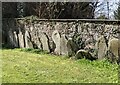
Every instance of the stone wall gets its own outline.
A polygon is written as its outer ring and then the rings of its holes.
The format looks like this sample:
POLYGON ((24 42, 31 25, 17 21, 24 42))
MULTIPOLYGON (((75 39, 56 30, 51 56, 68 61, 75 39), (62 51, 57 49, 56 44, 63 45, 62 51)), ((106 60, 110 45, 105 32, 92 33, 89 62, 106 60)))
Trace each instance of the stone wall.
MULTIPOLYGON (((99 20, 84 20, 86 19, 78 20, 64 20, 66 19, 60 20, 42 20, 24 19, 3 19, 3 43, 9 44, 10 47, 33 48, 37 48, 42 50, 46 50, 49 52, 51 52, 60 55, 69 55, 69 51, 71 54, 73 50, 75 53, 73 52, 74 56, 78 50, 83 49, 88 51, 92 53, 93 56, 99 56, 101 59, 100 54, 101 56, 101 51, 97 50, 97 54, 96 54, 94 49, 100 49, 100 50, 104 49, 106 50, 108 46, 108 41, 113 38, 117 38, 118 40, 119 29, 118 31, 119 24, 118 26, 119 21, 99 20), (106 49, 105 47, 106 45, 106 49), (71 49, 71 53, 70 51, 71 49), (73 41, 70 41, 71 40, 73 41)), ((102 56, 106 54, 102 53, 103 54, 102 56)))

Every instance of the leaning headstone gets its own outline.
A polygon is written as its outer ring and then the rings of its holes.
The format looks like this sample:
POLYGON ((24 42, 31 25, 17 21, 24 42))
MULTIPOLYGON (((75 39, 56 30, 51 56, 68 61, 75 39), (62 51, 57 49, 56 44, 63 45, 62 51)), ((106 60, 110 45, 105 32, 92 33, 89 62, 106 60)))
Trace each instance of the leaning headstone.
POLYGON ((62 36, 61 34, 60 44, 61 48, 60 51, 61 49, 61 54, 64 55, 68 55, 67 42, 68 41, 64 33, 62 36))
POLYGON ((61 54, 60 51, 60 35, 58 31, 56 29, 52 34, 52 39, 54 42, 56 46, 54 53, 60 55, 61 54))
POLYGON ((94 60, 97 59, 93 57, 88 51, 84 50, 78 50, 75 56, 75 59, 80 59, 85 58, 90 60, 94 60))
POLYGON ((73 42, 72 38, 69 38, 67 42, 67 44, 68 56, 71 57, 75 55, 78 50, 78 47, 75 42, 73 42))
POLYGON ((14 45, 13 34, 11 30, 9 30, 8 33, 8 42, 9 40, 8 44, 12 47, 14 47, 14 45))
POLYGON ((17 47, 18 47, 18 38, 15 30, 13 34, 15 36, 13 38, 14 42, 14 46, 17 47))
MULTIPOLYGON (((41 49, 42 51, 42 44, 40 38, 42 37, 40 36, 39 35, 37 32, 33 32, 35 33, 32 33, 32 37, 33 35, 32 40, 34 44, 34 48, 41 49)), ((41 32, 40 31, 40 33, 41 33, 41 32)))
POLYGON ((107 50, 107 46, 106 41, 103 35, 102 37, 101 35, 100 39, 99 37, 96 43, 96 48, 98 52, 98 59, 100 59, 100 60, 104 58, 105 58, 107 50))
POLYGON ((44 50, 48 52, 50 52, 49 45, 49 40, 46 34, 45 33, 41 33, 40 35, 40 39, 42 44, 43 51, 44 50))
POLYGON ((53 40, 50 40, 49 45, 50 43, 50 49, 53 54, 55 49, 56 47, 56 46, 53 40))
POLYGON ((37 35, 36 37, 35 44, 36 44, 38 49, 42 49, 42 44, 39 37, 37 35))
POLYGON ((33 48, 33 45, 31 41, 30 40, 30 36, 27 30, 25 33, 25 47, 28 48, 33 48))
POLYGON ((24 38, 22 32, 20 31, 18 35, 19 40, 19 44, 20 48, 24 48, 24 38))
POLYGON ((114 39, 110 39, 108 43, 108 56, 111 60, 111 61, 115 62, 113 61, 118 61, 119 56, 118 55, 118 50, 120 47, 120 40, 116 38, 112 38, 114 39))

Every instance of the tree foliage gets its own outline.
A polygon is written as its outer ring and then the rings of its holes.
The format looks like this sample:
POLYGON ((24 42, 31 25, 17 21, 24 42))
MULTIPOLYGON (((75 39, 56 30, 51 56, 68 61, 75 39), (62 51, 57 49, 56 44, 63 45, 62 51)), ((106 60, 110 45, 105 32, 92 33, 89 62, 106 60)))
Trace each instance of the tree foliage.
POLYGON ((17 17, 18 13, 17 8, 17 3, 15 2, 2 2, 2 17, 6 18, 10 18, 17 17))
POLYGON ((5 2, 3 6, 3 17, 8 17, 6 18, 13 17, 23 17, 30 16, 32 15, 37 16, 42 19, 67 19, 69 18, 73 19, 88 18, 94 18, 94 12, 97 5, 97 3, 95 2, 28 2, 24 3, 20 2, 5 2))

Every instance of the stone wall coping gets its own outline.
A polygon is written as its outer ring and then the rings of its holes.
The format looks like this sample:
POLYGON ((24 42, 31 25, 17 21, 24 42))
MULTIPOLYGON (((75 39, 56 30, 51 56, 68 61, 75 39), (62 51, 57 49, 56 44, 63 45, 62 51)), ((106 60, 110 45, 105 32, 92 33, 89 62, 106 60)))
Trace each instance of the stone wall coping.
MULTIPOLYGON (((101 19, 34 19, 34 21, 50 21, 63 22, 86 22, 99 23, 110 23, 119 24, 120 22, 120 20, 115 20, 101 19)), ((29 20, 30 20, 32 19, 20 18, 2 18, 5 19, 11 19, 22 20, 26 20, 24 19, 29 20)))

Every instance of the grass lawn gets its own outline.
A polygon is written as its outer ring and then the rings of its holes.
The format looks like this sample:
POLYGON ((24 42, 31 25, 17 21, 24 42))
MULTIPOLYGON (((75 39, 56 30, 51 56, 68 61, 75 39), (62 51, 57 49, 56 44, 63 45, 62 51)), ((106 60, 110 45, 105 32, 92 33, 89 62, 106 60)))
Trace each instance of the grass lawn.
POLYGON ((2 82, 5 83, 117 83, 118 81, 118 65, 116 64, 112 64, 104 60, 102 61, 91 61, 84 59, 79 60, 75 60, 63 57, 64 56, 57 56, 49 54, 44 54, 42 53, 38 54, 29 52, 21 51, 21 49, 3 49, 2 52, 2 82))

